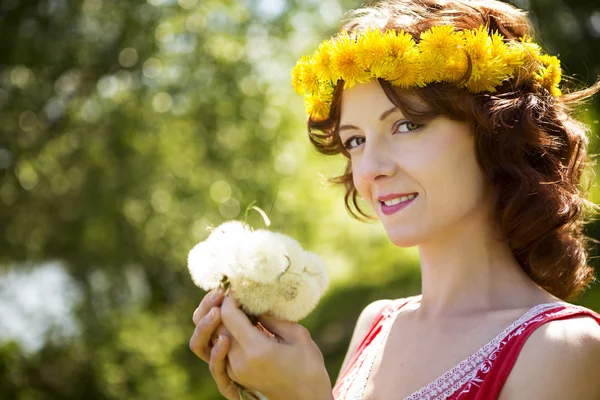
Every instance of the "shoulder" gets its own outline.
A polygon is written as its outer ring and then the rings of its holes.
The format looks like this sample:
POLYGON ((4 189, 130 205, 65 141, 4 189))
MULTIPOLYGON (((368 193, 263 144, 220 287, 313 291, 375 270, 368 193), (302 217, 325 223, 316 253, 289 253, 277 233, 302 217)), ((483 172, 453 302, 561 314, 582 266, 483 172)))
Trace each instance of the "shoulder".
POLYGON ((597 374, 600 369, 600 322, 589 316, 577 316, 567 319, 550 321, 537 328, 526 341, 500 394, 499 400, 510 400, 518 398, 542 398, 550 400, 572 398, 584 400, 600 399, 600 381, 597 374))
POLYGON ((363 309, 358 318, 351 338, 349 346, 338 377, 342 375, 361 342, 363 338, 367 335, 375 319, 382 309, 394 301, 386 298, 381 300, 377 300, 369 304, 363 309))
POLYGON ((393 300, 387 299, 380 299, 382 300, 377 300, 369 304, 363 309, 358 318, 352 337, 349 350, 350 351, 354 352, 364 337, 367 335, 377 316, 384 308, 393 302, 393 300))
POLYGON ((364 333, 366 334, 374 321, 375 318, 385 307, 394 301, 390 299, 380 299, 382 300, 377 300, 367 305, 362 311, 358 318, 356 328, 360 328, 365 331, 364 333))

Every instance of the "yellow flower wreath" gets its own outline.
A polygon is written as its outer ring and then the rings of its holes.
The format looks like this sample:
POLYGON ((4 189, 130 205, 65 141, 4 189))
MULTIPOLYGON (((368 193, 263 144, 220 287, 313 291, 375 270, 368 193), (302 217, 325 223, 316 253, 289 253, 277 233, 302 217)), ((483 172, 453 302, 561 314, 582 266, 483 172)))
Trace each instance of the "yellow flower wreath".
POLYGON ((544 87, 555 97, 562 96, 559 87, 561 76, 560 62, 556 57, 543 54, 540 47, 529 38, 523 38, 519 41, 505 41, 503 36, 496 32, 490 36, 485 26, 472 30, 456 31, 452 25, 433 27, 421 34, 417 44, 409 33, 403 31, 371 29, 361 32, 344 32, 336 37, 323 41, 312 56, 302 56, 291 71, 293 89, 304 98, 307 114, 314 121, 321 121, 329 116, 334 89, 339 79, 343 80, 345 89, 360 83, 367 83, 373 79, 382 78, 401 88, 418 88, 434 82, 454 83, 472 93, 493 92, 505 81, 518 76, 529 77, 544 87), (465 78, 470 67, 470 74, 465 78))

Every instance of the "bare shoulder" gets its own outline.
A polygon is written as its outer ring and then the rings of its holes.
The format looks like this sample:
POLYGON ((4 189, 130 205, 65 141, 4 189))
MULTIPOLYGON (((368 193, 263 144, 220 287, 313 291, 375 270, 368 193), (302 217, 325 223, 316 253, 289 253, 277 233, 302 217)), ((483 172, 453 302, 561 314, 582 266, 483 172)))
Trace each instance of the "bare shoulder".
POLYGON ((500 394, 498 400, 508 400, 537 398, 550 400, 569 399, 591 400, 600 399, 600 380, 597 375, 600 368, 600 324, 590 316, 582 316, 569 319, 552 321, 545 324, 536 329, 526 341, 500 394))
POLYGON ((362 311, 357 320, 347 352, 338 376, 338 379, 346 368, 350 360, 354 354, 363 338, 366 336, 378 313, 388 304, 393 300, 387 299, 380 299, 382 300, 377 300, 367 305, 362 311))

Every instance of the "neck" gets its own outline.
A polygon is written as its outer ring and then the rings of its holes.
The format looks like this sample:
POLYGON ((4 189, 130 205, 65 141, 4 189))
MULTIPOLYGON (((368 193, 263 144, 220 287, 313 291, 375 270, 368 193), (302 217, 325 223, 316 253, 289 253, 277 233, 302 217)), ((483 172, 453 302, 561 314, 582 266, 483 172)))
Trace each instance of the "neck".
POLYGON ((417 314, 421 320, 466 316, 500 310, 530 307, 540 303, 560 300, 542 289, 526 275, 515 259, 508 245, 500 239, 497 230, 483 228, 495 226, 484 213, 468 217, 419 246, 422 276, 422 299, 417 314))

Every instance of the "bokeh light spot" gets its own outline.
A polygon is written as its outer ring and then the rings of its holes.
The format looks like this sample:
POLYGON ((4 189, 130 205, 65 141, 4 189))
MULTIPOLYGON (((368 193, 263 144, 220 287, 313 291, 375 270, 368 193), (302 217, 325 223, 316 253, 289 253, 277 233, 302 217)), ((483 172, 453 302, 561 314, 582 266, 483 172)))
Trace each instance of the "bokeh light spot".
POLYGON ((129 198, 124 201, 123 206, 123 212, 127 219, 131 222, 135 224, 141 223, 145 221, 148 215, 148 211, 147 203, 143 200, 129 198))
POLYGON ((174 28, 172 24, 167 22, 159 24, 155 31, 155 39, 161 42, 169 42, 173 41, 174 33, 174 28))
POLYGON ((164 92, 160 92, 154 96, 152 103, 153 107, 156 112, 163 113, 167 112, 171 109, 173 102, 171 97, 168 93, 164 92))
POLYGON ((46 115, 50 121, 55 121, 59 119, 64 115, 65 111, 65 105, 62 99, 55 98, 51 98, 46 104, 44 108, 46 115))
POLYGON ((289 153, 282 153, 277 156, 275 160, 274 167, 277 172, 282 175, 292 175, 295 171, 297 166, 297 162, 293 154, 289 153))
POLYGON ((229 183, 223 180, 219 180, 214 182, 211 186, 210 191, 211 196, 213 200, 219 203, 223 203, 230 199, 232 193, 232 189, 229 183))
POLYGON ((24 189, 29 191, 35 188, 38 182, 38 175, 32 165, 27 161, 23 161, 17 166, 16 173, 18 179, 21 185, 24 189))
POLYGON ((239 215, 240 211, 240 205, 238 201, 234 198, 230 198, 224 202, 219 205, 219 211, 222 217, 226 219, 234 219, 239 215))
POLYGON ((178 4, 184 9, 189 10, 195 8, 198 4, 198 0, 178 0, 178 4))
POLYGON ((79 87, 81 82, 81 73, 77 70, 68 70, 61 75, 55 82, 55 89, 57 94, 66 96, 71 94, 76 91, 79 87))
POLYGON ((13 84, 18 87, 23 89, 28 86, 34 80, 34 76, 31 70, 27 67, 20 65, 16 65, 12 70, 10 75, 10 79, 13 84))
POLYGON ((268 19, 272 19, 276 18, 282 14, 286 10, 287 6, 287 0, 259 0, 257 6, 257 10, 260 15, 268 19))
POLYGON ((129 48, 125 48, 120 52, 119 57, 119 62, 123 67, 128 68, 135 66, 138 61, 138 54, 136 49, 131 47, 127 47, 129 48))
POLYGON ((115 96, 119 91, 119 82, 117 78, 112 75, 104 76, 100 78, 97 84, 97 88, 100 95, 105 98, 111 98, 115 96))
POLYGON ((204 28, 206 24, 206 20, 205 16, 199 13, 194 13, 187 18, 186 23, 186 29, 191 32, 196 33, 197 33, 201 32, 204 28))
POLYGON ((146 60, 143 66, 143 74, 148 78, 155 78, 160 75, 160 74, 162 70, 162 65, 161 61, 156 58, 148 58, 150 59, 146 60))
POLYGON ((162 189, 158 189, 152 194, 151 199, 151 203, 154 210, 159 213, 164 213, 168 212, 171 207, 172 202, 172 198, 170 193, 162 189))
POLYGON ((19 125, 22 130, 26 132, 29 132, 34 131, 38 123, 38 119, 36 115, 33 111, 29 110, 22 112, 19 118, 19 125))

